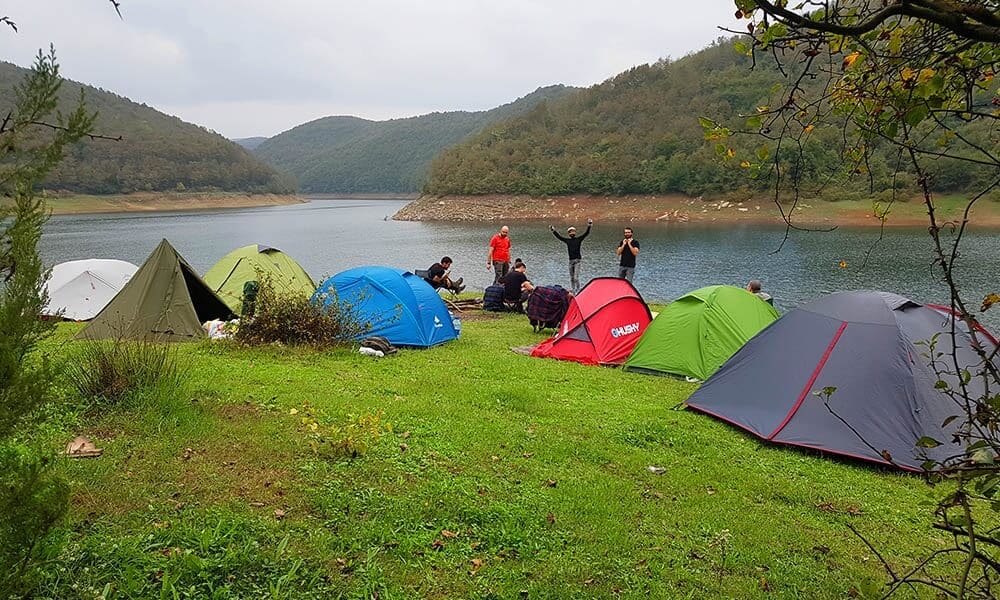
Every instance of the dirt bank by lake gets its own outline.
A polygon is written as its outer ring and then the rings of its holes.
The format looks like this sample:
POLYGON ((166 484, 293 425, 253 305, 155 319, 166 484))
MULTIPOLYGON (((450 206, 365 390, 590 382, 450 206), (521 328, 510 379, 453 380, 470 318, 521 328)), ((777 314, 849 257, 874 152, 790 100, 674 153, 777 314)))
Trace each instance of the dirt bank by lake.
POLYGON ((240 208, 297 204, 305 202, 300 196, 290 195, 226 193, 168 193, 147 192, 121 195, 85 195, 51 196, 46 199, 54 214, 74 214, 128 212, 196 210, 228 208, 240 208))
MULTIPOLYGON (((784 220, 772 198, 726 199, 694 198, 680 195, 636 196, 594 196, 584 195, 535 198, 527 196, 486 195, 482 196, 422 196, 409 204, 394 215, 394 219, 408 221, 446 221, 489 222, 512 221, 580 222, 590 218, 603 221, 649 223, 653 222, 683 224, 728 224, 732 223, 781 224, 784 220)), ((791 205, 783 205, 785 212, 791 214, 792 223, 815 226, 866 226, 877 227, 881 225, 871 201, 843 201, 803 200, 792 210, 791 205)), ((890 209, 886 222, 887 226, 924 226, 928 223, 925 207, 918 198, 909 199, 905 202, 896 201, 890 209)), ((971 221, 975 226, 1000 227, 1000 202, 981 202, 974 208, 971 221)), ((936 200, 939 221, 960 219, 965 205, 963 197, 944 196, 936 200)))

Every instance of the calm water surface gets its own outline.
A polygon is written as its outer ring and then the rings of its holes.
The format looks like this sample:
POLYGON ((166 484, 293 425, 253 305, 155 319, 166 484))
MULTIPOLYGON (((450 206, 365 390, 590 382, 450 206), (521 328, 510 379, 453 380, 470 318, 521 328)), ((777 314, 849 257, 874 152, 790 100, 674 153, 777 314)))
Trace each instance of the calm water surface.
MULTIPOLYGON (((486 243, 498 225, 398 222, 389 219, 405 201, 317 199, 294 206, 212 211, 56 216, 49 221, 42 242, 42 255, 48 264, 83 258, 117 258, 141 264, 161 238, 167 238, 201 274, 232 249, 255 242, 280 248, 298 260, 316 280, 358 265, 377 264, 407 269, 425 268, 446 254, 454 258, 453 274, 464 276, 470 289, 485 287, 493 278, 485 269, 486 243)), ((931 242, 924 229, 888 229, 865 268, 861 268, 865 252, 878 240, 877 230, 843 228, 830 233, 794 232, 779 253, 774 253, 784 232, 782 228, 753 225, 724 228, 687 225, 646 224, 633 226, 641 245, 635 284, 648 301, 667 301, 699 286, 722 283, 741 285, 758 277, 784 310, 828 292, 847 289, 879 289, 899 293, 921 302, 945 302, 947 291, 932 268, 931 242), (837 266, 844 259, 848 268, 837 266)), ((547 224, 511 223, 512 253, 528 263, 528 276, 537 284, 568 284, 566 247, 549 233, 547 224)), ((970 298, 977 299, 1000 288, 1000 231, 972 231, 963 242, 961 285, 970 298)), ((617 261, 614 255, 623 223, 598 223, 583 245, 583 278, 615 274, 617 261)), ((1000 329, 1000 311, 983 319, 995 329, 1000 329)))

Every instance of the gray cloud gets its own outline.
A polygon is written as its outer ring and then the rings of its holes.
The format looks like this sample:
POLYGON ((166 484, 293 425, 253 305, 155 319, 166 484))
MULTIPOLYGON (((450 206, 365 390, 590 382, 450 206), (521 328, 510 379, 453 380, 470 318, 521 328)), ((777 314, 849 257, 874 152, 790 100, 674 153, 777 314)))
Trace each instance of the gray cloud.
POLYGON ((123 22, 104 0, 14 0, 3 9, 18 22, 20 33, 2 33, 3 59, 27 66, 39 48, 55 44, 66 77, 108 89, 233 137, 274 134, 306 121, 331 114, 349 114, 378 119, 412 115, 437 110, 477 110, 493 107, 548 84, 591 85, 632 66, 667 56, 678 57, 700 48, 721 35, 716 26, 734 24, 732 0, 711 0, 699 3, 664 0, 575 1, 569 0, 532 1, 434 0, 424 3, 400 0, 282 0, 122 0, 123 22))

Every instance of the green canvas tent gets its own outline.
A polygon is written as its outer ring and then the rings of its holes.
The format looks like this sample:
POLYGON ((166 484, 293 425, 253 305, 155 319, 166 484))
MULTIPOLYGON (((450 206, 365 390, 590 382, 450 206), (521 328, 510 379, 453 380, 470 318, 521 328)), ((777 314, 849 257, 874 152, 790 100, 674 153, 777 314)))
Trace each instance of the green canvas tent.
POLYGON ((277 291, 289 294, 300 295, 307 298, 312 296, 316 289, 316 285, 311 278, 296 261, 278 249, 256 244, 252 244, 232 251, 216 263, 205 275, 204 280, 235 313, 241 314, 244 285, 250 281, 257 281, 259 272, 269 276, 277 291))
POLYGON ((108 339, 119 338, 158 341, 188 341, 207 337, 201 322, 216 319, 231 319, 234 313, 201 279, 168 242, 164 239, 127 283, 101 312, 77 335, 78 339, 108 339))
POLYGON ((649 325, 625 364, 626 369, 643 372, 671 374, 705 380, 755 335, 779 317, 777 311, 769 304, 746 290, 731 286, 719 285, 701 288, 688 293, 671 303, 649 325))

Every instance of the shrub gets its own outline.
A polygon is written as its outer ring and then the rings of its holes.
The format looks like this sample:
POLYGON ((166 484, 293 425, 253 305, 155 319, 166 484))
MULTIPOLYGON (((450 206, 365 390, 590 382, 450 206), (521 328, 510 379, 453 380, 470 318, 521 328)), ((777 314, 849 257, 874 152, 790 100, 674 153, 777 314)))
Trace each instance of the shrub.
POLYGON ((289 345, 301 345, 324 348, 347 344, 368 331, 371 325, 360 322, 351 306, 335 299, 327 304, 320 297, 320 302, 314 302, 304 296, 282 293, 276 289, 270 277, 261 276, 252 315, 242 320, 234 338, 238 342, 253 346, 277 343, 289 345))
MULTIPOLYGON (((374 413, 348 416, 347 421, 341 425, 323 424, 322 417, 311 405, 305 404, 301 412, 300 424, 308 439, 309 445, 316 455, 327 458, 357 458, 363 455, 380 440, 383 434, 392 433, 392 426, 384 420, 381 411, 374 413)), ((291 414, 299 414, 298 409, 292 409, 291 414)))
POLYGON ((0 567, 0 594, 3 598, 24 596, 33 585, 29 574, 35 575, 34 556, 50 530, 62 517, 68 508, 70 492, 67 482, 51 471, 52 457, 40 454, 31 449, 11 441, 1 441, 0 446, 0 504, 0 567))
POLYGON ((69 380, 82 397, 101 399, 115 403, 139 392, 162 386, 174 389, 180 388, 189 376, 187 366, 179 359, 175 347, 165 344, 143 341, 116 339, 109 341, 90 342, 81 345, 71 358, 65 370, 69 380))

